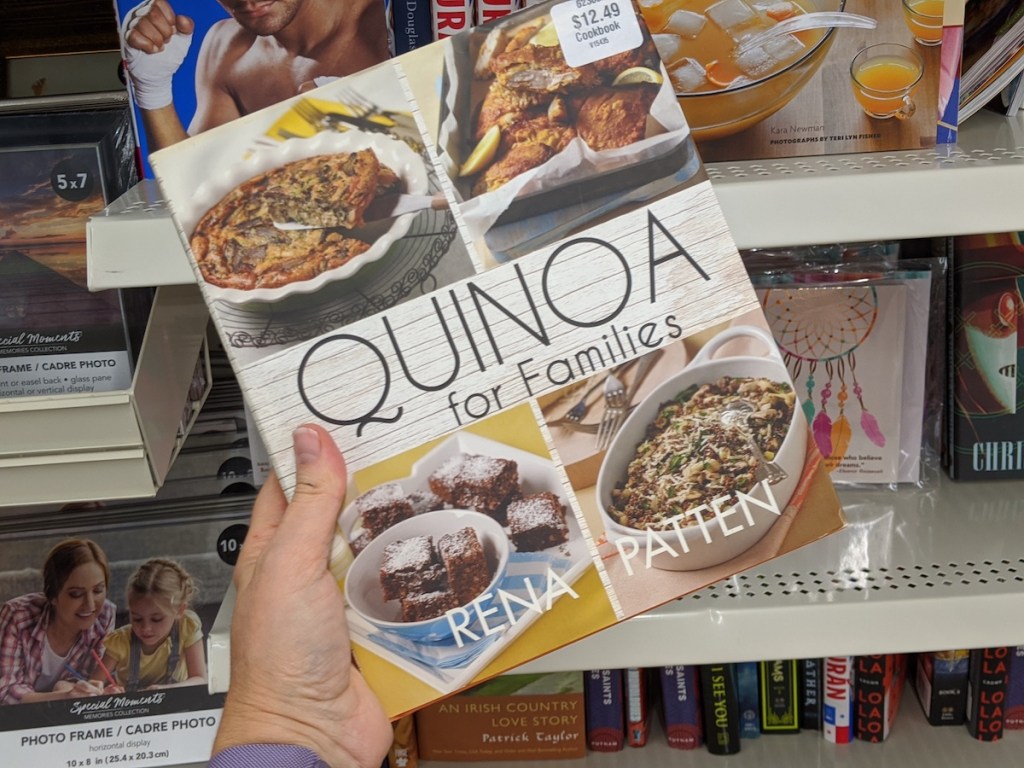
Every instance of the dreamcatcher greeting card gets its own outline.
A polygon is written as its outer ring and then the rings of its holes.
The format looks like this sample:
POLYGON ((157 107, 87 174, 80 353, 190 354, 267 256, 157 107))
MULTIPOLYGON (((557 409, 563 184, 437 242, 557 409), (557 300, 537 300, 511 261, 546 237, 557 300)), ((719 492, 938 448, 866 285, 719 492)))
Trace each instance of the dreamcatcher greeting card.
POLYGON ((758 291, 767 319, 799 393, 813 437, 835 482, 892 483, 899 481, 901 411, 903 386, 906 303, 906 286, 897 284, 851 283, 827 286, 776 286, 758 291))

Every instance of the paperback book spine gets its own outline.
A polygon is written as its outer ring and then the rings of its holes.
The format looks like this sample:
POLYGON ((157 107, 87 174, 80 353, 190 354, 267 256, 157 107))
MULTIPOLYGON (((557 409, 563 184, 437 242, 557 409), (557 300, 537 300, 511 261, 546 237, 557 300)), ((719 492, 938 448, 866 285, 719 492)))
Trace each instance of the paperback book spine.
POLYGON ((470 29, 473 25, 473 0, 430 0, 433 41, 440 40, 470 29))
POLYGON ((714 754, 733 754, 740 751, 739 708, 733 664, 708 664, 700 666, 701 697, 705 730, 705 741, 708 751, 714 754))
POLYGON ((391 0, 391 20, 395 53, 401 55, 433 42, 433 32, 431 4, 430 0, 391 0))
POLYGON ((1004 728, 1012 730, 1024 729, 1024 646, 1017 646, 1013 648, 1007 697, 1004 728))
POLYGON ((821 658, 801 659, 799 663, 800 679, 800 727, 804 729, 820 730, 822 718, 822 680, 823 664, 821 658))
POLYGON ((855 737, 861 740, 876 743, 883 741, 888 737, 899 704, 903 681, 903 657, 898 654, 856 656, 854 678, 855 716, 855 737))
POLYGON ((475 0, 474 19, 474 23, 478 25, 487 23, 503 17, 519 9, 521 6, 520 0, 475 0))
POLYGON ((769 660, 759 662, 760 690, 760 729, 762 733, 799 733, 798 677, 796 660, 769 660))
POLYGON ((646 745, 649 733, 649 695, 648 674, 646 668, 631 667, 626 669, 624 673, 626 712, 626 724, 627 744, 632 747, 641 747, 646 745))
POLYGON ((975 738, 981 741, 998 741, 1002 736, 1005 714, 1011 655, 1011 647, 994 647, 971 650, 967 695, 966 722, 969 733, 975 738))
POLYGON ((758 681, 758 662, 742 662, 734 664, 740 715, 740 732, 741 738, 757 738, 761 735, 760 720, 760 691, 758 681))
POLYGON ((915 690, 927 721, 933 725, 963 725, 965 716, 970 650, 963 649, 918 653, 916 663, 915 690))
POLYGON ((832 656, 824 658, 823 734, 827 741, 839 744, 849 743, 852 739, 852 721, 853 701, 852 678, 853 656, 832 656))
POLYGON ((588 748, 593 751, 604 752, 612 752, 622 750, 626 742, 625 723, 625 707, 623 697, 624 680, 622 669, 595 669, 586 671, 584 678, 586 738, 588 748))
POLYGON ((670 748, 689 750, 699 747, 703 742, 700 702, 699 673, 695 665, 663 666, 660 671, 661 709, 667 741, 670 748))

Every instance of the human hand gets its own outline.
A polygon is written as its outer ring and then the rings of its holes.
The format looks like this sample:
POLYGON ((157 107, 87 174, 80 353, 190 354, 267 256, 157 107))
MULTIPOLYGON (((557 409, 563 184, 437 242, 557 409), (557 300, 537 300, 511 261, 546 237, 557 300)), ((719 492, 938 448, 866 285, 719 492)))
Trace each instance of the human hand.
POLYGON ((153 110, 173 104, 172 85, 173 76, 183 61, 189 49, 195 24, 189 17, 177 14, 167 0, 147 0, 128 12, 122 28, 126 70, 131 78, 136 102, 142 109, 153 110))
POLYGON ((295 745, 310 748, 333 768, 379 768, 394 734, 379 702, 353 664, 342 594, 327 565, 348 478, 344 459, 328 433, 320 427, 307 425, 295 430, 296 490, 289 504, 275 476, 266 481, 255 502, 250 528, 235 568, 236 601, 231 628, 231 682, 213 753, 235 746, 255 743, 295 745))

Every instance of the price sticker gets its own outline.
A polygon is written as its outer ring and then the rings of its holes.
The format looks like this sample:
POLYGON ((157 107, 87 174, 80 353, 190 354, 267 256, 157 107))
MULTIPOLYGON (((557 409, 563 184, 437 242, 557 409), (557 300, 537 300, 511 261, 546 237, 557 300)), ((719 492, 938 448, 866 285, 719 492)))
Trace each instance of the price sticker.
POLYGON ((86 165, 70 158, 57 163, 52 170, 50 177, 51 187, 57 195, 67 200, 75 202, 85 200, 92 194, 95 184, 94 173, 92 169, 86 165))
POLYGON ((566 62, 573 67, 578 67, 637 48, 643 41, 643 34, 632 3, 627 0, 570 0, 551 7, 551 15, 566 62))

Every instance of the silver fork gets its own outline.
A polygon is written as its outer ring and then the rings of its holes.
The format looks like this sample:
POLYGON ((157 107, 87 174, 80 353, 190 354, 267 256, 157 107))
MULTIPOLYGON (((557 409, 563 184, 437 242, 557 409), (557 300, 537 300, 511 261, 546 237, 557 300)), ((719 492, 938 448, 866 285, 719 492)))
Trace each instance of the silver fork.
POLYGON ((624 414, 628 405, 628 401, 625 388, 621 380, 611 372, 606 380, 604 389, 605 409, 598 427, 597 438, 597 450, 605 450, 610 443, 616 427, 624 414))

